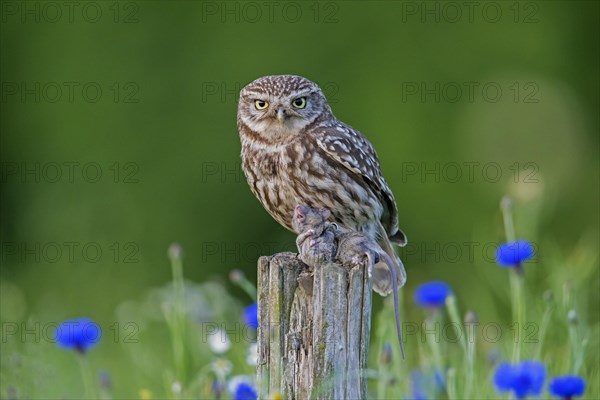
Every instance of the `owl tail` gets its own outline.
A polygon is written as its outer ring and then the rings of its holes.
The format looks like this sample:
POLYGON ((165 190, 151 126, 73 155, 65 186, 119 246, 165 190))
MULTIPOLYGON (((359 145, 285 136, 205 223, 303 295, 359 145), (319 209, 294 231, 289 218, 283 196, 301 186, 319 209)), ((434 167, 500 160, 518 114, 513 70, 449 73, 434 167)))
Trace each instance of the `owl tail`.
POLYGON ((406 273, 402 262, 396 253, 382 225, 380 223, 377 230, 377 242, 381 247, 390 257, 394 264, 393 266, 388 267, 388 265, 382 260, 374 266, 373 273, 373 290, 382 296, 386 296, 391 293, 393 288, 392 281, 392 275, 388 269, 392 267, 395 268, 399 288, 405 284, 406 280, 406 273))

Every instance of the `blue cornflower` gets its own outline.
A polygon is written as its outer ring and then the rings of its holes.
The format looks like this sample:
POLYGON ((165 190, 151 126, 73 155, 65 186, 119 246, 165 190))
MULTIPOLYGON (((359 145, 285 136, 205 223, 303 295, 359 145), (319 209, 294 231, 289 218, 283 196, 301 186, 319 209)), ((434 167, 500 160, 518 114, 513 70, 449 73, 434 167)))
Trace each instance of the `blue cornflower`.
POLYGON ((212 383, 211 388, 213 393, 215 394, 216 398, 219 398, 221 394, 223 391, 223 384, 218 381, 219 380, 214 380, 212 383))
POLYGON ((425 379, 424 374, 419 370, 412 370, 410 374, 411 400, 426 400, 427 398, 425 379))
POLYGON ((444 282, 434 281, 420 285, 416 290, 414 297, 415 302, 420 306, 425 307, 440 307, 444 305, 447 297, 452 293, 449 285, 444 282))
POLYGON ((496 261, 500 266, 507 267, 511 267, 519 265, 523 262, 533 257, 534 255, 534 251, 530 242, 525 240, 519 240, 502 244, 497 248, 496 255, 496 261))
POLYGON ((565 376, 556 377, 552 379, 549 386, 549 390, 551 394, 557 397, 568 399, 575 397, 583 396, 585 389, 585 380, 578 376, 565 375, 565 376))
POLYGON ((99 341, 102 334, 100 326, 95 322, 87 318, 76 319, 63 321, 56 329, 55 334, 55 339, 58 346, 67 349, 73 349, 81 353, 85 353, 89 349, 96 345, 99 341))
POLYGON ((542 390, 546 375, 546 371, 544 365, 537 361, 528 360, 514 365, 504 362, 499 364, 494 375, 494 383, 497 389, 501 392, 513 391, 516 398, 521 399, 530 394, 535 395, 539 395, 542 390))
POLYGON ((496 387, 500 392, 504 392, 512 390, 513 380, 513 369, 512 365, 506 362, 501 362, 497 367, 494 376, 494 383, 496 387))
POLYGON ((392 355, 393 357, 391 344, 389 342, 385 342, 382 349, 380 361, 383 366, 388 367, 391 365, 392 361, 392 355))
POLYGON ((436 367, 434 374, 434 381, 437 389, 441 391, 445 391, 446 387, 446 380, 445 375, 443 371, 437 368, 436 367))
POLYGON ((234 394, 234 400, 256 400, 257 398, 257 394, 254 388, 250 384, 243 382, 236 387, 234 394))
POLYGON ((246 324, 252 328, 257 329, 258 327, 258 310, 257 303, 254 303, 244 308, 243 313, 243 317, 246 324))

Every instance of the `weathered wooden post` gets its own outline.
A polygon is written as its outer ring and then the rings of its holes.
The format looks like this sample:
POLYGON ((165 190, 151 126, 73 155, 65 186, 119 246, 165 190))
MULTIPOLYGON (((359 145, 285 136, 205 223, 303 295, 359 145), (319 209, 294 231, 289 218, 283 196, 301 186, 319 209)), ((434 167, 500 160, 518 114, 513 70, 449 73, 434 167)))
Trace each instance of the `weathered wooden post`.
POLYGON ((281 393, 285 399, 366 399, 366 378, 364 374, 367 364, 370 333, 371 309, 371 282, 364 268, 350 268, 334 263, 319 265, 312 269, 299 260, 295 253, 281 253, 268 257, 261 257, 258 262, 258 360, 257 371, 259 398, 266 399, 273 393, 281 393))

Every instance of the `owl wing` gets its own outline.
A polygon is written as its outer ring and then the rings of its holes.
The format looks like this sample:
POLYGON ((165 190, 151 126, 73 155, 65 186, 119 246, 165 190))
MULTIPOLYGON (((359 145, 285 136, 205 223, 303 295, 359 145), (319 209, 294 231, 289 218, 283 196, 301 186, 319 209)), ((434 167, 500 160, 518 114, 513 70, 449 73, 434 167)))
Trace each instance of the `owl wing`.
POLYGON ((377 155, 372 145, 360 132, 348 125, 338 122, 335 126, 322 128, 318 132, 316 139, 317 145, 334 160, 363 179, 371 190, 376 194, 384 208, 384 212, 381 221, 388 235, 393 237, 400 233, 401 238, 397 239, 399 243, 403 241, 404 234, 398 228, 398 214, 394 196, 383 176, 377 155))

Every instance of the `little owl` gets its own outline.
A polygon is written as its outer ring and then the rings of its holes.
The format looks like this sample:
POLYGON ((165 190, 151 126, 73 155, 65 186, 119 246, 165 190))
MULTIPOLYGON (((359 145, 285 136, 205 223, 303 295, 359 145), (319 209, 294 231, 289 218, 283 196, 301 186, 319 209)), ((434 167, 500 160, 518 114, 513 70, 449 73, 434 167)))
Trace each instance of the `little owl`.
MULTIPOLYGON (((262 77, 250 83, 241 90, 238 106, 237 123, 241 141, 242 168, 252 191, 272 217, 291 232, 295 205, 302 204, 315 208, 328 208, 331 212, 331 220, 348 229, 364 232, 376 241, 395 262, 399 287, 407 280, 404 268, 391 244, 406 245, 406 236, 398 227, 398 215, 394 197, 383 176, 378 158, 372 145, 360 132, 340 121, 334 116, 321 89, 314 83, 303 77, 290 75, 262 77)), ((390 294, 392 286, 390 271, 384 263, 378 263, 373 272, 373 289, 383 295, 390 294)))

